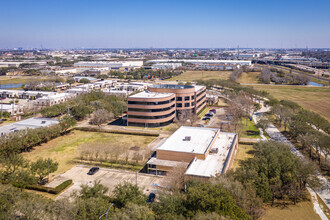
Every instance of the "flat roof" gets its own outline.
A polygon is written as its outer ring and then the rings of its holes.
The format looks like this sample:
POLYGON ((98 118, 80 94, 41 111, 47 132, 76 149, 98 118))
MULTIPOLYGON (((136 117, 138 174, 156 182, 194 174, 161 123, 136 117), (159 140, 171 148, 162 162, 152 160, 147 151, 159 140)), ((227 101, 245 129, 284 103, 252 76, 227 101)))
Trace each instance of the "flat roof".
POLYGON ((193 127, 181 126, 178 130, 167 139, 157 150, 161 150, 170 151, 190 153, 199 154, 204 154, 206 150, 212 141, 219 130, 214 128, 207 128, 193 127), (186 137, 190 137, 190 141, 186 140, 185 141, 186 137))
POLYGON ((194 159, 190 165, 189 166, 185 173, 186 175, 197 176, 209 177, 214 176, 223 172, 223 169, 225 165, 230 151, 233 147, 234 140, 237 134, 233 133, 221 132, 220 133, 211 149, 218 149, 218 153, 214 153, 210 152, 208 156, 207 156, 205 160, 199 159, 194 159))
POLYGON ((175 161, 165 160, 158 159, 154 157, 152 157, 147 163, 147 164, 151 164, 156 165, 170 167, 177 167, 182 166, 186 167, 190 164, 186 162, 175 161))
POLYGON ((41 118, 33 117, 35 118, 31 118, 17 122, 11 124, 5 125, 0 127, 0 136, 6 134, 17 131, 27 129, 32 129, 44 127, 48 127, 59 123, 58 120, 54 119, 45 118, 41 118))
POLYGON ((170 96, 174 94, 175 93, 164 93, 152 92, 144 91, 139 93, 138 93, 128 97, 131 98, 165 98, 170 96))
POLYGON ((190 85, 183 85, 167 84, 159 84, 155 85, 152 85, 149 87, 154 88, 158 88, 173 89, 185 89, 194 88, 194 86, 190 85))
POLYGON ((195 92, 199 91, 200 90, 206 86, 196 85, 195 86, 195 92))

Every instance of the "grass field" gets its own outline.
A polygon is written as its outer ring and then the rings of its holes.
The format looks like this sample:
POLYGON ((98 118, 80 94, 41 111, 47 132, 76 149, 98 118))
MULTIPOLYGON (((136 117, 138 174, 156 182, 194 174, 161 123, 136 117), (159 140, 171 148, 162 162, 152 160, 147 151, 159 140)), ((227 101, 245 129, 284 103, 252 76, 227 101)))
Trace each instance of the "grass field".
POLYGON ((237 150, 233 164, 232 169, 234 169, 234 170, 240 166, 240 161, 243 161, 253 157, 254 156, 250 153, 249 152, 253 150, 253 145, 239 144, 238 146, 238 150, 237 150))
POLYGON ((282 99, 293 101, 299 104, 303 107, 312 111, 318 113, 323 116, 328 120, 330 120, 330 87, 320 87, 298 86, 293 86, 271 85, 254 85, 253 88, 266 91, 276 98, 281 100, 282 99))
POLYGON ((241 76, 238 80, 237 82, 240 83, 248 83, 255 84, 259 83, 259 80, 260 72, 251 72, 247 73, 243 72, 241 76))
POLYGON ((44 158, 50 158, 58 162, 59 164, 58 170, 52 175, 54 175, 62 173, 70 169, 76 165, 73 161, 76 157, 76 151, 79 146, 86 143, 91 143, 97 141, 108 143, 119 143, 123 145, 134 146, 138 146, 142 148, 146 147, 155 137, 150 137, 134 135, 111 134, 109 133, 87 132, 75 130, 69 134, 64 136, 59 137, 37 147, 30 152, 23 153, 23 156, 27 159, 34 161, 41 157, 44 158))
POLYGON ((300 202, 296 205, 290 205, 284 209, 281 204, 277 207, 272 207, 270 206, 266 207, 265 215, 262 218, 262 220, 277 220, 281 219, 292 220, 319 220, 320 218, 314 211, 312 202, 308 201, 302 201, 304 202, 300 202))
POLYGON ((240 133, 240 137, 249 138, 261 138, 259 129, 256 126, 253 120, 251 121, 247 118, 242 118, 241 122, 242 124, 242 129, 240 133))
POLYGON ((177 80, 188 81, 205 80, 214 79, 228 79, 230 74, 231 74, 231 71, 187 71, 181 74, 181 75, 170 78, 168 81, 173 81, 177 80))

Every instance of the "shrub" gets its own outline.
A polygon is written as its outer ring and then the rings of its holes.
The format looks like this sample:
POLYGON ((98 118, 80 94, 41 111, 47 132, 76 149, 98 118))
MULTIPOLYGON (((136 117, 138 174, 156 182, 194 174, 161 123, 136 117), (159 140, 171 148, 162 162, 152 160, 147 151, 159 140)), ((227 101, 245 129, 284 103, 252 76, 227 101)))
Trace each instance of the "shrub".
POLYGON ((30 185, 25 188, 29 189, 34 190, 42 192, 47 192, 53 194, 57 194, 64 190, 65 189, 70 185, 72 184, 72 180, 70 179, 71 180, 67 180, 62 183, 54 188, 52 187, 43 186, 39 185, 30 185))

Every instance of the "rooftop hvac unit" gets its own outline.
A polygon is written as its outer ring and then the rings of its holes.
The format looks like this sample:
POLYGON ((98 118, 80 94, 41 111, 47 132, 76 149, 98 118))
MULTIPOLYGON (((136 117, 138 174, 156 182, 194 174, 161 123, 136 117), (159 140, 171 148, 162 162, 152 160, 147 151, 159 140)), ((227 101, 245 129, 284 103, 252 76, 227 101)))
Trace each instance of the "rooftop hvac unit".
POLYGON ((211 148, 210 153, 216 153, 214 154, 218 153, 218 148, 211 148))
POLYGON ((191 136, 184 136, 186 137, 182 140, 185 141, 190 141, 191 140, 191 136))

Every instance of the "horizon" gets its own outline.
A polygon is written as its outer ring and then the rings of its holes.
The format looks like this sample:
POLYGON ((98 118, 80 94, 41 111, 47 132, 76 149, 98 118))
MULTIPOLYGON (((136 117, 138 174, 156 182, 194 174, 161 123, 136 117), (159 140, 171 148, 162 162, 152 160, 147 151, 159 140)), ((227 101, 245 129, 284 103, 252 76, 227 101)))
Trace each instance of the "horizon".
POLYGON ((14 0, 9 2, 3 2, 0 11, 0 26, 2 30, 0 37, 0 48, 7 49, 20 47, 24 48, 75 49, 120 49, 155 48, 164 49, 203 48, 207 49, 228 48, 236 48, 239 44, 240 48, 288 49, 309 48, 330 48, 330 15, 327 10, 330 6, 330 2, 323 0, 316 2, 294 0, 289 2, 282 0, 274 2, 265 2, 257 0, 247 2, 242 0, 228 2, 211 0, 205 1, 179 1, 155 2, 147 0, 141 2, 131 1, 120 2, 101 0, 95 3, 84 0, 80 1, 44 1, 38 0, 34 1, 14 0))

